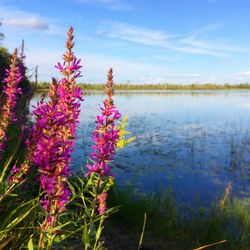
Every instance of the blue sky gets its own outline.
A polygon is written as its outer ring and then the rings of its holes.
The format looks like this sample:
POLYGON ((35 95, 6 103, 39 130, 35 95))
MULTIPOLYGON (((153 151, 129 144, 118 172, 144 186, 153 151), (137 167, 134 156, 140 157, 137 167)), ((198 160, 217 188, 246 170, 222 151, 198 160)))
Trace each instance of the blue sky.
POLYGON ((75 53, 77 57, 82 59, 83 67, 81 82, 101 82, 105 81, 107 69, 113 66, 116 82, 147 83, 203 83, 207 82, 224 83, 250 82, 250 0, 127 0, 46 0, 40 1, 18 0, 0 0, 0 20, 2 24, 0 31, 6 35, 2 43, 11 51, 21 44, 21 39, 25 40, 26 63, 29 68, 39 65, 39 80, 49 81, 52 76, 58 76, 54 65, 61 60, 65 41, 67 28, 71 25, 75 28, 75 53))

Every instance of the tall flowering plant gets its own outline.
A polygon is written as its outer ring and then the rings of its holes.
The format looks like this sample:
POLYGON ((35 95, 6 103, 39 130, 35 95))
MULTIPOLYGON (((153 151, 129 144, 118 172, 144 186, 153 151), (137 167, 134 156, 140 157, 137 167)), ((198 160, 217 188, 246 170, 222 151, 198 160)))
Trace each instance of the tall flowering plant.
POLYGON ((33 136, 37 139, 33 157, 34 164, 39 167, 41 188, 43 192, 43 196, 41 202, 43 207, 46 212, 46 216, 41 226, 41 232, 39 246, 41 249, 45 242, 52 245, 53 234, 46 232, 57 225, 59 214, 65 210, 65 204, 69 201, 70 191, 67 185, 67 178, 70 174, 69 165, 71 161, 71 155, 74 145, 74 141, 80 108, 80 101, 82 101, 82 94, 80 88, 75 86, 75 81, 80 75, 80 60, 77 60, 72 50, 74 46, 73 39, 73 27, 68 30, 68 38, 66 44, 66 51, 63 56, 64 62, 60 63, 56 66, 64 77, 60 80, 53 79, 49 94, 50 100, 46 103, 40 103, 34 111, 36 122, 33 129, 33 136))
MULTIPOLYGON (((21 53, 18 56, 17 49, 15 49, 12 59, 10 69, 5 72, 10 76, 8 81, 7 77, 3 80, 10 83, 3 89, 5 93, 7 88, 8 92, 5 107, 13 107, 8 109, 3 106, 3 118, 10 123, 15 122, 20 125, 18 131, 20 133, 19 137, 20 141, 24 141, 26 137, 25 132, 25 120, 28 108, 28 105, 31 98, 31 86, 29 90, 27 89, 24 90, 22 86, 23 82, 30 84, 25 76, 26 70, 24 61, 25 57, 24 52, 22 47, 21 53), (10 81, 11 70, 12 72, 16 71, 16 75, 15 80, 10 81), (6 119, 5 114, 5 110, 9 110, 9 119, 6 119), (13 67, 13 61, 15 61, 14 65, 17 67, 13 67), (11 93, 11 98, 10 95, 10 91, 11 93), (15 82, 15 84, 12 83, 15 82)), ((19 184, 24 181, 22 177, 26 174, 29 168, 29 164, 28 158, 31 158, 31 151, 28 146, 28 151, 24 158, 24 162, 19 166, 16 164, 12 167, 8 181, 7 189, 4 193, 0 195, 0 201, 8 195, 12 190, 15 186, 15 184, 19 184)), ((3 141, 2 148, 4 145, 3 141)))
POLYGON ((84 236, 85 242, 83 242, 85 249, 91 248, 92 249, 99 249, 101 243, 100 240, 101 233, 104 220, 108 215, 109 211, 107 207, 107 193, 113 182, 113 178, 111 166, 111 163, 115 156, 117 148, 117 142, 119 139, 119 130, 116 129, 116 122, 120 119, 121 115, 117 108, 115 107, 113 99, 114 90, 113 71, 111 68, 107 73, 106 92, 106 98, 100 108, 100 115, 97 115, 96 120, 96 127, 92 135, 94 143, 92 147, 93 151, 89 157, 89 162, 86 166, 87 170, 84 175, 88 178, 89 190, 88 192, 92 195, 89 205, 87 207, 87 213, 85 216, 89 218, 88 222, 85 221, 84 232, 84 236))
POLYGON ((107 177, 112 176, 110 163, 114 158, 119 137, 119 130, 116 129, 116 122, 120 119, 121 115, 117 108, 114 105, 113 97, 114 91, 113 84, 113 71, 114 70, 110 69, 107 76, 106 91, 106 98, 103 103, 103 106, 99 108, 101 109, 101 114, 96 117, 96 128, 92 135, 93 140, 95 143, 95 145, 91 147, 95 150, 90 156, 92 164, 87 164, 88 171, 86 175, 93 173, 98 176, 98 180, 96 184, 96 190, 97 194, 96 198, 99 204, 98 210, 101 215, 105 213, 106 207, 105 203, 107 195, 105 191, 105 187, 102 187, 103 180, 107 177))
MULTIPOLYGON (((69 178, 71 174, 69 169, 74 143, 80 110, 80 104, 83 100, 80 88, 76 87, 76 79, 80 77, 81 62, 75 56, 72 50, 74 46, 73 37, 73 27, 68 30, 68 38, 66 44, 66 51, 63 55, 63 62, 56 65, 63 77, 59 80, 53 78, 49 93, 49 99, 46 103, 44 99, 37 104, 33 112, 35 121, 29 132, 26 142, 27 149, 22 164, 16 163, 10 172, 7 189, 0 195, 0 208, 1 214, 0 233, 0 245, 14 248, 27 247, 33 250, 33 242, 36 249, 50 249, 56 241, 61 248, 60 242, 69 238, 70 245, 77 235, 81 238, 85 249, 102 249, 102 243, 100 239, 104 220, 115 209, 107 207, 108 190, 113 183, 113 177, 111 165, 121 141, 126 142, 123 135, 127 133, 122 126, 118 126, 121 115, 113 101, 114 90, 113 73, 111 68, 108 73, 106 87, 106 98, 100 108, 100 113, 96 118, 96 126, 92 136, 94 143, 92 147, 93 151, 89 157, 89 161, 86 166, 85 177, 69 178), (19 189, 15 189, 27 179, 38 180, 31 174, 27 175, 31 165, 35 165, 33 169, 38 171, 40 180, 38 189, 33 190, 24 194, 24 185, 19 189), (16 193, 11 197, 5 199, 14 189, 16 193), (3 198, 7 203, 2 203, 3 198)), ((25 71, 23 59, 17 60, 17 53, 15 50, 12 60, 12 65, 5 78, 7 85, 4 90, 6 95, 6 102, 2 111, 3 115, 0 127, 0 142, 4 141, 6 136, 5 131, 9 124, 17 119, 14 114, 14 107, 16 103, 16 95, 21 92, 18 85, 25 71)))
POLYGON ((110 69, 107 76, 106 91, 106 97, 101 108, 101 114, 96 117, 96 128, 92 135, 93 140, 95 143, 95 145, 91 147, 95 150, 89 157, 94 162, 91 164, 87 164, 88 171, 86 175, 88 175, 92 173, 96 173, 100 178, 106 176, 111 176, 111 170, 110 163, 114 158, 116 150, 116 144, 119 137, 119 131, 115 127, 115 122, 122 116, 114 105, 113 98, 112 98, 114 93, 113 86, 113 73, 112 69, 110 69))
POLYGON ((17 49, 15 49, 12 55, 10 66, 10 68, 6 69, 6 73, 5 77, 3 81, 6 85, 5 87, 4 85, 3 91, 5 95, 5 101, 1 109, 0 128, 0 148, 1 152, 4 148, 4 147, 6 140, 6 133, 8 128, 11 123, 16 121, 15 112, 15 111, 18 95, 22 94, 21 89, 18 85, 23 78, 23 70, 22 70, 20 61, 18 60, 17 49))

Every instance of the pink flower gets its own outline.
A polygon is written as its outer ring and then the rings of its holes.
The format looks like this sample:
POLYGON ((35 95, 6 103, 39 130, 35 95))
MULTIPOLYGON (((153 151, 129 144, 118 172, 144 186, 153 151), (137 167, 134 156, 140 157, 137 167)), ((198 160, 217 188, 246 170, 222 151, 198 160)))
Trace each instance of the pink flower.
MULTIPOLYGON (((112 97, 113 95, 113 73, 111 68, 108 73, 108 79, 106 85, 106 93, 107 97, 104 101, 102 107, 100 107, 101 111, 101 115, 96 116, 96 127, 92 135, 92 138, 95 143, 91 148, 95 151, 90 154, 90 158, 93 163, 86 165, 87 171, 86 176, 91 175, 89 174, 94 173, 99 176, 99 180, 96 184, 96 192, 98 193, 100 189, 102 190, 104 189, 99 187, 102 179, 108 176, 112 176, 112 173, 110 163, 114 158, 116 150, 116 143, 119 138, 118 130, 115 129, 115 123, 121 116, 119 112, 114 105, 112 97)), ((99 204, 98 210, 101 215, 107 210, 106 204, 107 192, 103 192, 97 196, 97 200, 99 204)))
POLYGON ((99 204, 98 209, 100 215, 103 215, 107 209, 106 202, 107 197, 107 193, 105 192, 102 193, 97 196, 97 200, 99 204))
POLYGON ((66 45, 67 50, 63 56, 64 60, 62 64, 58 63, 56 67, 64 75, 62 79, 58 81, 53 79, 49 94, 50 98, 49 103, 40 102, 34 112, 36 120, 33 130, 35 134, 39 135, 36 143, 37 147, 33 156, 33 161, 39 168, 41 174, 40 179, 42 190, 46 192, 41 201, 43 208, 47 211, 50 216, 44 221, 42 227, 44 230, 55 225, 58 218, 59 213, 65 210, 65 204, 69 201, 70 193, 66 180, 70 173, 69 167, 71 160, 71 156, 74 146, 74 141, 80 110, 80 103, 83 99, 81 89, 75 86, 75 79, 80 76, 80 60, 77 60, 72 51, 73 45, 73 30, 71 27, 68 32, 68 37, 66 45))
POLYGON ((5 145, 6 137, 6 132, 8 127, 11 122, 15 122, 16 121, 15 112, 16 104, 18 95, 22 94, 21 90, 18 86, 19 82, 23 79, 24 75, 22 74, 24 73, 21 68, 21 64, 18 62, 17 49, 15 49, 11 60, 10 69, 6 69, 6 75, 2 83, 6 83, 6 86, 3 87, 3 91, 5 95, 5 102, 1 110, 0 127, 0 150, 4 150, 3 149, 5 145))

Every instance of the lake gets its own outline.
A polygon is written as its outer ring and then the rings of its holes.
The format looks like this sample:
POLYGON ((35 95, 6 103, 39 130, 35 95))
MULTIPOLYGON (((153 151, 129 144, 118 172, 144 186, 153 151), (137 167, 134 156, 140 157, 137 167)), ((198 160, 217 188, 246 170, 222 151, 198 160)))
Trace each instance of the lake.
MULTIPOLYGON (((127 114, 129 118, 129 124, 127 130, 138 138, 119 152, 113 164, 113 171, 116 181, 120 185, 130 185, 138 194, 145 193, 163 194, 168 188, 172 188, 175 199, 179 202, 191 205, 199 203, 208 204, 222 197, 226 186, 231 182, 233 189, 233 195, 242 198, 250 198, 250 91, 233 90, 223 91, 143 91, 117 92, 114 98, 115 104, 121 112, 123 117, 127 114)), ((103 92, 92 91, 84 94, 85 100, 82 104, 82 108, 75 149, 72 159, 72 170, 77 171, 85 164, 87 157, 91 151, 90 146, 93 145, 91 134, 95 127, 95 117, 99 112, 99 106, 105 98, 103 92)), ((32 106, 41 98, 36 95, 31 102, 32 106)))

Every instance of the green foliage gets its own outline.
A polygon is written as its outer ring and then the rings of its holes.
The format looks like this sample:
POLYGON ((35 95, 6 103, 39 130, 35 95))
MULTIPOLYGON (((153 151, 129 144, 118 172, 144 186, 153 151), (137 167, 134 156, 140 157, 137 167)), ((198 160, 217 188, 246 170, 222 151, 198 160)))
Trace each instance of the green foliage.
POLYGON ((95 186, 97 180, 97 176, 93 174, 88 178, 83 178, 83 171, 81 175, 76 175, 71 178, 68 183, 72 193, 71 201, 68 204, 66 213, 60 215, 60 219, 61 225, 55 228, 52 228, 51 231, 60 230, 60 235, 55 235, 52 241, 54 247, 69 249, 76 249, 82 247, 85 249, 104 249, 104 241, 102 237, 102 233, 104 226, 104 221, 107 216, 117 211, 117 208, 111 208, 106 211, 105 215, 99 215, 97 211, 96 197, 96 193, 95 186))
POLYGON ((36 223, 39 210, 38 203, 38 198, 32 199, 31 197, 25 201, 17 193, 13 193, 2 201, 0 205, 1 212, 0 219, 1 220, 0 227, 0 250, 1 246, 5 246, 4 250, 5 249, 18 249, 22 247, 26 247, 31 235, 36 231, 36 223))
MULTIPOLYGON (((83 178, 83 172, 71 177, 68 183, 72 192, 72 197, 67 206, 67 211, 60 215, 60 224, 49 231, 59 230, 60 234, 51 235, 49 247, 53 244, 54 249, 77 249, 83 247, 87 249, 105 249, 108 243, 109 249, 122 249, 126 247, 136 250, 143 231, 142 247, 153 249, 166 249, 166 247, 178 249, 190 249, 222 240, 227 240, 224 244, 219 245, 214 249, 234 249, 247 250, 250 245, 250 225, 249 202, 236 199, 226 201, 223 207, 215 206, 208 208, 201 207, 196 213, 190 212, 188 217, 183 217, 183 213, 190 209, 183 206, 179 208, 174 199, 172 190, 168 190, 162 196, 135 194, 132 188, 123 189, 112 187, 108 197, 108 204, 110 208, 104 216, 98 214, 94 200, 96 192, 94 187, 98 177, 93 174, 88 178, 83 178), (147 221, 145 225, 145 212, 147 216, 147 221)), ((39 238, 39 232, 40 224, 43 220, 43 214, 39 199, 39 189, 24 191, 24 187, 18 187, 0 203, 0 249, 16 249, 20 247, 31 249, 37 249, 39 238)), ((107 185, 111 181, 107 179, 107 185)))
POLYGON ((33 239, 32 237, 31 237, 28 243, 28 250, 34 250, 33 239))
POLYGON ((212 249, 234 250, 238 249, 242 250, 246 250, 250 249, 250 203, 246 201, 237 199, 228 200, 223 208, 216 205, 209 208, 200 207, 196 210, 191 210, 186 206, 178 207, 174 199, 172 191, 170 189, 160 196, 151 195, 143 196, 134 195, 133 189, 127 189, 113 188, 109 198, 110 206, 120 205, 119 213, 114 214, 108 221, 106 230, 108 230, 105 235, 111 239, 115 238, 116 242, 110 241, 111 249, 122 249, 127 246, 128 241, 130 249, 136 249, 141 231, 141 225, 143 225, 144 214, 147 213, 147 222, 144 234, 143 246, 147 249, 176 249, 187 250, 224 240, 227 242, 218 245, 212 249), (128 234, 124 238, 121 228, 128 234), (190 211, 187 216, 186 211, 190 211))
MULTIPOLYGON (((6 48, 0 46, 0 82, 2 82, 4 78, 5 72, 5 68, 6 70, 9 66, 9 64, 11 57, 11 55, 6 48)), ((0 94, 2 91, 2 86, 0 86, 0 94)))
POLYGON ((50 83, 46 82, 39 82, 37 86, 37 90, 39 91, 40 90, 44 90, 42 89, 47 90, 48 90, 50 85, 50 83))

